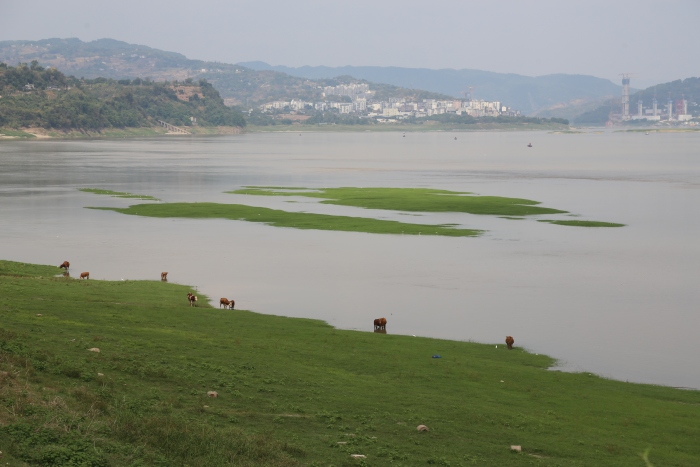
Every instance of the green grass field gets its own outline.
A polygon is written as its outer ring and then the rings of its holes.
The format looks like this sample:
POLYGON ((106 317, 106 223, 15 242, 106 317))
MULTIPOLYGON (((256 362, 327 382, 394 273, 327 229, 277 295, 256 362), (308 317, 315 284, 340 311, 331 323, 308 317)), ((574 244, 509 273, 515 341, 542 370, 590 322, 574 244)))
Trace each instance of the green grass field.
POLYGON ((575 374, 546 371, 553 359, 516 348, 509 352, 502 343, 482 344, 334 329, 323 322, 209 308, 201 295, 198 308, 190 308, 185 297, 190 287, 157 281, 84 281, 56 276, 59 268, 0 261, 0 460, 7 465, 96 466, 260 466, 469 466, 473 465, 546 466, 644 466, 643 453, 648 450, 648 461, 655 466, 697 466, 700 462, 700 445, 697 440, 700 392, 611 381, 585 373, 575 374), (419 433, 415 426, 425 423, 431 431, 419 433), (510 452, 510 445, 522 445, 522 453, 510 452), (218 398, 207 397, 207 391, 218 391, 218 398), (365 454, 365 459, 352 459, 351 454, 365 454))
POLYGON ((516 216, 566 213, 566 211, 538 206, 539 202, 525 199, 474 195, 473 193, 421 188, 368 188, 346 187, 338 188, 306 189, 295 187, 247 187, 227 193, 272 196, 301 196, 324 199, 321 203, 365 208, 415 212, 458 212, 485 215, 516 216))
POLYGON ((125 214, 152 217, 168 218, 172 217, 201 219, 208 218, 216 218, 265 223, 274 226, 301 229, 344 231, 380 234, 429 235, 459 237, 478 236, 482 231, 471 229, 460 229, 447 225, 414 224, 369 218, 330 215, 311 213, 293 212, 236 204, 198 203, 162 203, 158 204, 144 204, 134 205, 127 208, 108 208, 94 207, 90 209, 110 210, 125 214))
POLYGON ((106 195, 113 197, 146 200, 157 200, 159 199, 149 195, 142 195, 134 194, 126 192, 119 192, 115 191, 96 188, 80 188, 79 191, 91 193, 95 194, 106 195))

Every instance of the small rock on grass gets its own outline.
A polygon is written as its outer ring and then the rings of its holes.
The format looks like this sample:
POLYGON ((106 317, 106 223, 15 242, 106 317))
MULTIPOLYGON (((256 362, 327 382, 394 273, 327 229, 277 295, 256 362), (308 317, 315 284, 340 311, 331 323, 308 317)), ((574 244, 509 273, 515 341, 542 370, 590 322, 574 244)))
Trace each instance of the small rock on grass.
POLYGON ((429 431, 429 428, 427 426, 423 425, 418 425, 417 427, 417 431, 421 432, 425 432, 429 431))
POLYGON ((98 348, 91 348, 87 350, 89 351, 99 353, 100 353, 100 349, 98 348))
POLYGON ((356 458, 366 458, 366 456, 361 454, 351 454, 351 457, 356 458))
POLYGON ((218 396, 218 392, 214 391, 208 391, 207 394, 207 396, 213 398, 217 398, 218 396))
POLYGON ((511 451, 516 452, 522 452, 522 447, 519 445, 511 445, 510 448, 511 451))

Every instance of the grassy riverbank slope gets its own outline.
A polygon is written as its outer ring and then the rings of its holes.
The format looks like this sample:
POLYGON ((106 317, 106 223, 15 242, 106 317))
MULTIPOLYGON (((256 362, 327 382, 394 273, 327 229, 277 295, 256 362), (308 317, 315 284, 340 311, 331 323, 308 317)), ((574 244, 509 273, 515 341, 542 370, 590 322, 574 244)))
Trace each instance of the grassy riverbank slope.
POLYGON ((0 261, 0 460, 11 465, 231 465, 254 466, 434 465, 443 466, 491 465, 644 466, 641 454, 648 450, 650 461, 657 466, 694 466, 700 459, 696 433, 700 407, 700 392, 605 380, 593 375, 550 372, 551 358, 493 345, 338 330, 321 322, 209 308, 201 295, 198 308, 189 308, 185 295, 191 288, 157 281, 85 281, 55 276, 59 268, 0 261), (509 445, 522 445, 522 453, 511 453, 509 445), (418 424, 428 425, 430 432, 417 432, 418 424), (207 398, 207 391, 218 391, 218 398, 207 398), (351 454, 365 454, 365 459, 352 459, 351 454))

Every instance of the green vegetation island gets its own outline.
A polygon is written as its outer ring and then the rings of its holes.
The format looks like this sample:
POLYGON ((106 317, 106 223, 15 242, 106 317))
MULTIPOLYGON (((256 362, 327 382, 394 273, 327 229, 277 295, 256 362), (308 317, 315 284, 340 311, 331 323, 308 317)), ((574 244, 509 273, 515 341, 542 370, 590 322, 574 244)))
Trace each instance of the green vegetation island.
POLYGON ((144 466, 149 465, 192 466, 232 465, 243 466, 418 466, 524 465, 609 466, 694 466, 700 459, 696 425, 700 412, 700 392, 610 380, 592 374, 549 371, 555 360, 520 349, 515 335, 515 348, 509 351, 501 339, 489 345, 391 334, 391 318, 387 324, 388 334, 368 332, 339 330, 317 320, 291 318, 211 307, 200 294, 197 307, 190 307, 186 293, 198 293, 189 286, 159 281, 120 281, 82 280, 61 274, 59 267, 0 261, 0 459, 9 465, 144 466))
MULTIPOLYGON (((504 219, 522 220, 527 216, 550 214, 569 214, 565 211, 539 206, 539 202, 527 199, 477 195, 473 193, 421 188, 363 188, 351 187, 312 189, 299 187, 256 187, 250 186, 226 193, 241 195, 319 198, 319 203, 356 207, 372 210, 391 210, 400 213, 414 212, 419 213, 447 212, 497 216, 504 219)), ((291 211, 239 204, 229 204, 206 202, 159 203, 155 204, 137 204, 125 208, 113 207, 87 207, 88 209, 107 210, 129 215, 164 218, 225 219, 261 223, 273 226, 299 229, 356 232, 378 234, 474 237, 482 234, 484 230, 457 228, 458 224, 428 224, 410 223, 366 217, 333 215, 291 211)), ((624 227, 625 224, 584 220, 572 220, 540 219, 539 222, 578 227, 624 227)), ((94 188, 81 188, 80 191, 116 197, 156 201, 161 201, 154 197, 94 188)))
POLYGON ((156 82, 139 79, 116 80, 101 78, 87 80, 66 76, 54 68, 46 69, 34 62, 13 67, 0 62, 0 139, 46 137, 71 138, 105 136, 109 137, 148 136, 170 133, 179 134, 230 134, 239 132, 247 124, 240 111, 225 106, 217 91, 205 79, 195 82, 190 79, 179 82, 156 82))

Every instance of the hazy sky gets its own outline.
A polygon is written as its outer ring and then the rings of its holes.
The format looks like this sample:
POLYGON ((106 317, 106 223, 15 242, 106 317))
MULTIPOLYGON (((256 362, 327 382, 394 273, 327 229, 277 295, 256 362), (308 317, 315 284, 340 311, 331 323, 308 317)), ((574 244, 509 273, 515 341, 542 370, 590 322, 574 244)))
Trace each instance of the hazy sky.
POLYGON ((375 65, 436 68, 469 68, 534 76, 553 73, 589 74, 619 81, 619 72, 634 72, 633 87, 700 75, 700 0, 390 0, 321 1, 317 0, 167 0, 130 0, 108 1, 92 0, 34 1, 0 0, 0 40, 32 40, 56 37, 77 37, 85 41, 107 37, 181 53, 188 57, 232 63, 255 60, 291 66, 312 65, 375 65))

